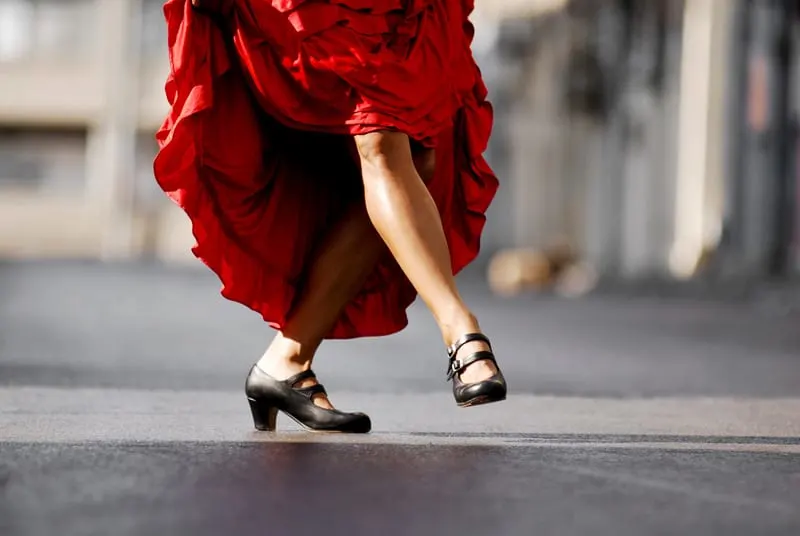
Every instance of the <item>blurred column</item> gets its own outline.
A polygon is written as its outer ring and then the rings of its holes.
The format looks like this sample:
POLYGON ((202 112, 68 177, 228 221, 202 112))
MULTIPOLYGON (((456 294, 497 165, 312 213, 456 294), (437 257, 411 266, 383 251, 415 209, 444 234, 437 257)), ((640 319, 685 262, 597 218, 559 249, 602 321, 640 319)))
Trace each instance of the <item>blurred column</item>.
POLYGON ((795 211, 797 210, 795 165, 797 137, 797 124, 794 106, 797 100, 797 87, 793 80, 796 50, 793 46, 795 34, 799 22, 797 16, 800 9, 797 0, 780 0, 772 10, 771 44, 774 82, 772 92, 771 109, 774 117, 773 134, 775 140, 772 157, 769 168, 774 173, 776 184, 772 199, 775 204, 772 221, 773 235, 769 245, 767 264, 768 274, 776 276, 782 276, 788 273, 792 261, 795 211))
POLYGON ((102 73, 104 102, 103 111, 90 129, 88 148, 89 179, 87 191, 88 201, 101 211, 104 228, 102 254, 105 259, 128 258, 133 254, 133 220, 135 137, 138 108, 139 69, 137 40, 139 33, 140 10, 139 0, 97 0, 100 24, 99 65, 102 73))
POLYGON ((628 121, 624 98, 624 94, 628 84, 631 22, 625 3, 617 1, 596 4, 595 46, 602 66, 605 101, 600 136, 594 147, 595 168, 587 175, 584 253, 587 261, 602 274, 615 276, 619 274, 622 262, 624 209, 623 200, 623 182, 625 154, 627 146, 628 121))
POLYGON ((694 275, 706 249, 716 247, 721 235, 724 185, 723 156, 725 129, 725 95, 728 43, 731 33, 735 2, 712 0, 686 0, 684 10, 678 145, 678 160, 674 220, 674 239, 670 255, 670 265, 673 275, 684 278, 694 275))
POLYGON ((795 161, 796 129, 792 114, 792 84, 793 58, 792 33, 796 23, 797 4, 792 0, 742 0, 738 6, 739 41, 735 47, 737 76, 732 78, 736 94, 730 109, 732 139, 730 143, 729 171, 731 176, 726 209, 725 257, 729 272, 742 276, 782 275, 788 270, 795 205, 795 161))
POLYGON ((753 0, 749 3, 748 21, 750 30, 745 59, 746 69, 744 110, 745 114, 743 175, 740 185, 742 192, 741 221, 741 240, 743 268, 748 275, 766 274, 769 255, 773 240, 772 218, 778 208, 775 201, 777 184, 774 163, 781 141, 777 136, 776 128, 780 119, 775 100, 780 90, 780 74, 774 61, 777 16, 778 0, 768 2, 753 0))
POLYGON ((800 278, 800 4, 795 4, 790 23, 790 47, 791 53, 790 66, 790 95, 789 112, 791 119, 791 137, 788 144, 787 201, 790 205, 790 214, 788 214, 786 223, 788 248, 787 259, 787 273, 800 278))
POLYGON ((531 54, 523 59, 524 67, 520 79, 521 88, 509 119, 510 176, 509 187, 512 198, 513 224, 513 245, 518 247, 544 248, 553 237, 561 234, 563 230, 563 201, 560 195, 560 188, 563 181, 563 163, 566 147, 564 143, 565 127, 564 111, 560 101, 561 84, 556 74, 563 71, 569 43, 564 19, 555 19, 551 23, 558 26, 559 32, 548 33, 546 38, 541 37, 531 54))
POLYGON ((673 52, 676 48, 673 42, 678 39, 667 2, 674 4, 675 0, 656 0, 636 5, 633 17, 629 74, 623 98, 627 129, 622 189, 623 219, 620 271, 622 276, 635 277, 662 276, 667 270, 667 254, 670 244, 673 206, 669 198, 673 191, 674 171, 674 146, 671 142, 676 132, 673 118, 677 109, 676 102, 678 71, 673 52))

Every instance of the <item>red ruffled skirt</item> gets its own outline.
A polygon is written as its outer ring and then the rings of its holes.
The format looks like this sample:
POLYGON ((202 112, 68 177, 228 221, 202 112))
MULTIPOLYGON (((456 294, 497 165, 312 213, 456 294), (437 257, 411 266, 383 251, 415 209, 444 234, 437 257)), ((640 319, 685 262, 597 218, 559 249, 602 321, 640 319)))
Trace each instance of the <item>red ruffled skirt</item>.
MULTIPOLYGON (((196 11, 188 0, 169 0, 165 5, 171 70, 165 89, 172 109, 157 135, 160 149, 153 168, 159 185, 190 217, 196 242, 192 252, 220 277, 224 297, 251 307, 276 329, 284 323, 320 239, 345 210, 363 194, 352 136, 379 130, 401 131, 423 146, 435 149, 436 169, 428 188, 439 207, 456 273, 476 257, 486 213, 499 185, 483 157, 493 121, 482 78, 469 49, 474 30, 468 19, 474 0, 206 0, 214 15, 196 11)), ((348 305, 328 338, 348 338, 392 334, 407 326, 406 310, 417 295, 392 258, 387 253, 361 291, 348 305)))

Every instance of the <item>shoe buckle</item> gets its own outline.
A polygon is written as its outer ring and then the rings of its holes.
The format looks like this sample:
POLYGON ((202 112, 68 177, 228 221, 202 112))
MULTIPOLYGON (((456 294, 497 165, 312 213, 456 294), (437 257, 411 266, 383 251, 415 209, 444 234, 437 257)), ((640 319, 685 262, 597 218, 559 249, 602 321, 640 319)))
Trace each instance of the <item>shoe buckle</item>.
POLYGON ((462 368, 462 363, 459 359, 451 358, 450 364, 448 368, 447 381, 451 380, 462 368))

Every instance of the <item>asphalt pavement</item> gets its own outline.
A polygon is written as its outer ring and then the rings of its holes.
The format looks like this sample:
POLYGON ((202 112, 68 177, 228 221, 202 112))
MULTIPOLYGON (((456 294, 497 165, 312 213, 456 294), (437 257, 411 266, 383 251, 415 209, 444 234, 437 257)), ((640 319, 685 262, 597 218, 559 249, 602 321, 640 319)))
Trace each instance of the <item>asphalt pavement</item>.
POLYGON ((0 535, 218 534, 235 531, 271 534, 359 534, 638 535, 795 535, 800 533, 800 316, 750 302, 605 295, 573 300, 528 295, 508 300, 492 297, 475 272, 461 278, 462 288, 492 339, 512 390, 508 402, 466 410, 455 408, 444 377, 446 358, 429 314, 417 303, 412 307, 410 328, 394 337, 325 343, 315 367, 339 407, 370 412, 375 430, 367 436, 308 434, 282 418, 276 434, 254 432, 241 389, 245 374, 271 337, 256 314, 220 298, 215 278, 203 270, 89 263, 25 263, 0 265, 0 535))

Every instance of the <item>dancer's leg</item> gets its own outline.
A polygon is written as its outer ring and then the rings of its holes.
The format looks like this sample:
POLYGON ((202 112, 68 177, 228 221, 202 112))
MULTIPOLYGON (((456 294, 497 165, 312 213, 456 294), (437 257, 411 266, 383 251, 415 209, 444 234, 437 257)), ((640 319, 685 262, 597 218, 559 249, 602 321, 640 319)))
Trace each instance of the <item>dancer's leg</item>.
MULTIPOLYGON (((331 330, 346 304, 356 295, 375 266, 385 247, 372 225, 362 204, 357 203, 342 219, 323 244, 304 283, 301 293, 282 330, 278 332, 259 362, 259 367, 276 379, 284 379, 310 367, 315 353, 324 338, 331 330)), ((319 396, 314 400, 322 407, 331 407, 325 397, 319 396)), ((297 386, 301 387, 314 384, 313 380, 297 386)))
MULTIPOLYGON (((355 137, 361 161, 367 211, 374 226, 409 279, 436 319, 446 345, 450 344, 466 333, 480 332, 478 322, 459 295, 452 272, 450 255, 438 209, 415 167, 408 137, 402 133, 390 132, 378 132, 355 137)), ((496 368, 492 361, 478 361, 462 373, 461 378, 468 383, 483 380, 495 374, 496 368)), ((464 347, 464 352, 487 349, 484 343, 476 342, 464 347)))

